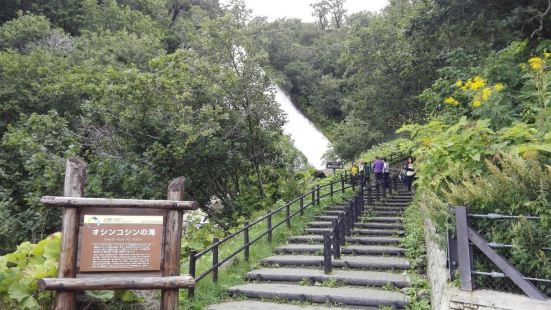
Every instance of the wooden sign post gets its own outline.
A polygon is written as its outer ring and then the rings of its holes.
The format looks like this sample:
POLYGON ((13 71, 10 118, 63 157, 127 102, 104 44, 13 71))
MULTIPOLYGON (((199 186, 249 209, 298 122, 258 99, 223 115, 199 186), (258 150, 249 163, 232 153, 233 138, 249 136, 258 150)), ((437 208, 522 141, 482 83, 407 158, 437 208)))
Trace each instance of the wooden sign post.
POLYGON ((186 210, 195 210, 200 206, 194 201, 183 201, 185 179, 181 176, 170 183, 168 189, 168 200, 109 199, 103 198, 82 198, 84 191, 86 163, 76 158, 68 158, 65 176, 64 197, 43 196, 41 200, 42 204, 63 208, 63 217, 61 249, 58 278, 46 278, 39 281, 38 285, 41 290, 56 290, 55 310, 76 310, 75 291, 84 290, 130 289, 161 289, 161 309, 178 309, 178 289, 194 287, 195 282, 192 276, 180 276, 180 249, 183 213, 186 210))

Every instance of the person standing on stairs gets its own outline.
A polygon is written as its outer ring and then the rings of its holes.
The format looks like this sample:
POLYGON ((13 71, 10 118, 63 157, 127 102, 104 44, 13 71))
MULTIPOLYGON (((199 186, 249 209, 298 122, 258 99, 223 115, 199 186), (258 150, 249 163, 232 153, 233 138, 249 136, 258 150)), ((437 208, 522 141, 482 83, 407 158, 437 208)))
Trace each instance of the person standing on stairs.
POLYGON ((351 182, 354 184, 356 184, 356 180, 358 175, 359 170, 357 165, 355 161, 353 161, 351 167, 351 182))
POLYGON ((389 163, 386 158, 384 158, 382 159, 383 163, 382 175, 384 184, 384 188, 387 189, 390 187, 390 167, 389 163))
POLYGON ((383 168, 384 164, 380 157, 378 155, 373 163, 373 170, 376 180, 377 184, 381 183, 382 182, 383 172, 383 168))
POLYGON ((411 189, 415 174, 414 166, 413 163, 413 159, 410 157, 409 157, 406 164, 405 168, 406 172, 404 182, 405 182, 409 192, 413 191, 411 189))

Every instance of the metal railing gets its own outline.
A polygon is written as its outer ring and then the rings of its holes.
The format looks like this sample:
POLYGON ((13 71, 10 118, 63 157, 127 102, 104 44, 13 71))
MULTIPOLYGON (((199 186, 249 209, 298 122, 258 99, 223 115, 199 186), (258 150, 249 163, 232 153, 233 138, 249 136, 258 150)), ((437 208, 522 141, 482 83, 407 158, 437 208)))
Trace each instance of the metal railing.
MULTIPOLYGON (((323 185, 318 185, 308 192, 286 203, 285 205, 274 210, 268 210, 267 214, 254 220, 253 222, 247 223, 241 228, 235 232, 221 239, 215 238, 212 245, 199 252, 194 251, 190 251, 189 262, 189 274, 195 278, 196 284, 211 273, 213 282, 218 282, 218 273, 221 266, 242 252, 245 261, 249 261, 250 255, 250 248, 253 244, 266 237, 268 242, 272 243, 273 231, 284 224, 289 231, 291 228, 291 222, 292 218, 298 215, 302 216, 307 208, 320 204, 320 200, 326 197, 332 197, 339 192, 344 193, 348 189, 355 189, 355 185, 350 184, 350 178, 346 178, 342 175, 339 179, 323 185), (231 252, 228 256, 221 258, 219 249, 222 245, 240 236, 243 236, 243 245, 231 252), (212 256, 212 266, 200 274, 196 276, 196 269, 198 260, 210 253, 212 256), (250 233, 250 228, 263 223, 266 225, 266 230, 251 240, 250 233), (272 223, 274 217, 284 212, 284 219, 277 223, 272 223), (298 210, 292 212, 292 204, 298 204, 298 210), (326 193, 321 192, 326 191, 326 193)), ((194 297, 194 288, 188 289, 188 297, 194 297)))
MULTIPOLYGON (((326 197, 333 197, 337 192, 345 193, 346 189, 351 189, 356 193, 353 199, 348 202, 342 214, 333 223, 332 231, 324 234, 324 262, 325 270, 331 269, 331 252, 335 258, 340 258, 340 246, 344 244, 345 236, 349 236, 355 222, 361 214, 365 206, 363 196, 367 188, 368 201, 379 200, 386 197, 387 189, 392 193, 392 186, 397 190, 397 180, 390 178, 385 182, 365 187, 366 182, 370 182, 370 174, 364 175, 356 179, 345 173, 340 175, 339 179, 323 185, 317 185, 311 190, 288 202, 275 210, 268 210, 266 215, 255 219, 252 223, 247 223, 237 231, 221 239, 214 238, 212 245, 201 251, 190 251, 189 260, 189 272, 197 284, 211 273, 213 282, 217 282, 219 269, 225 263, 243 252, 244 261, 249 261, 251 245, 266 237, 268 242, 272 242, 273 231, 284 224, 290 231, 292 218, 298 215, 304 215, 304 210, 312 206, 320 205, 320 200, 326 197), (220 257, 220 247, 224 244, 233 240, 239 236, 243 236, 243 245, 235 250, 225 257, 220 257), (212 259, 211 267, 197 275, 198 260, 206 256, 211 253, 212 259), (251 228, 262 223, 266 224, 266 230, 251 240, 250 232, 251 228), (272 223, 275 216, 284 212, 284 218, 278 223, 272 223), (298 210, 292 212, 292 204, 298 204, 298 210), (376 191, 373 198, 372 190, 376 191), (332 252, 331 245, 336 249, 332 252), (327 243, 330 248, 325 247, 327 243), (327 192, 322 194, 322 190, 327 192)), ((402 151, 389 155, 389 162, 393 163, 405 160, 402 151)), ((188 297, 192 298, 195 292, 195 288, 188 288, 188 297)))
MULTIPOLYGON (((475 285, 474 276, 487 277, 494 279, 509 279, 513 285, 522 291, 529 297, 538 300, 546 300, 546 296, 535 284, 542 285, 540 284, 551 285, 551 279, 544 279, 525 276, 509 262, 509 260, 497 252, 500 249, 513 248, 513 245, 499 242, 489 242, 477 231, 471 227, 470 222, 482 219, 491 221, 502 220, 511 221, 509 220, 525 219, 530 221, 542 219, 540 217, 530 216, 505 215, 497 213, 479 214, 468 213, 467 207, 463 206, 458 206, 450 209, 451 213, 455 212, 455 226, 450 226, 456 230, 448 230, 448 265, 452 281, 459 276, 461 290, 471 291, 475 289, 475 285), (484 266, 484 263, 493 263, 500 271, 475 270, 475 266, 484 266), (475 250, 479 251, 483 255, 475 255, 475 250)), ((551 248, 543 248, 540 249, 548 252, 551 248)))
MULTIPOLYGON (((367 192, 367 205, 374 206, 375 201, 379 202, 387 198, 387 189, 390 196, 394 193, 398 194, 398 181, 397 177, 390 177, 381 182, 375 181, 375 184, 370 184, 370 174, 359 175, 356 180, 350 178, 352 186, 357 183, 359 188, 354 197, 345 206, 341 213, 332 222, 331 228, 323 232, 323 263, 324 271, 327 275, 332 272, 332 255, 334 259, 339 259, 341 254, 341 248, 345 243, 346 236, 350 236, 355 223, 365 211, 366 207, 363 193, 367 192)), ((394 157, 390 163, 395 164, 405 159, 400 152, 400 156, 394 157)))

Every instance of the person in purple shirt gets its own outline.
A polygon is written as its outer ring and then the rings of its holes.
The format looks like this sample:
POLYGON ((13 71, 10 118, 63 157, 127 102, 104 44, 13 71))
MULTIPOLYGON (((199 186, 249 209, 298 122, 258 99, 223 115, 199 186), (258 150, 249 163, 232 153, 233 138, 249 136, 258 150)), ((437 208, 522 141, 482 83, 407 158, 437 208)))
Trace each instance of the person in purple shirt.
POLYGON ((372 165, 373 167, 373 172, 375 176, 377 183, 381 183, 382 181, 383 175, 383 171, 384 163, 380 158, 378 155, 372 165))

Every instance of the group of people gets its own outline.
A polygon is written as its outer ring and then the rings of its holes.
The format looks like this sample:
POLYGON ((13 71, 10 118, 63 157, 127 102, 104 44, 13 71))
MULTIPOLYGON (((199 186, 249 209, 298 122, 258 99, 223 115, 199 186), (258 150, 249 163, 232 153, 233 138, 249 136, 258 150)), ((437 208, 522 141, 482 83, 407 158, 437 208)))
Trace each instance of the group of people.
MULTIPOLYGON (((351 167, 351 175, 355 183, 359 176, 363 183, 366 175, 367 177, 372 171, 378 184, 383 184, 387 189, 390 185, 390 165, 386 158, 377 156, 371 165, 361 160, 357 165, 356 161, 353 161, 351 167)), ((415 171, 413 163, 413 158, 409 157, 398 177, 402 179, 411 193, 412 184, 415 176, 415 171)))

